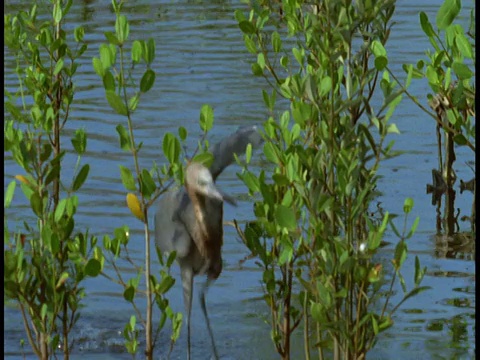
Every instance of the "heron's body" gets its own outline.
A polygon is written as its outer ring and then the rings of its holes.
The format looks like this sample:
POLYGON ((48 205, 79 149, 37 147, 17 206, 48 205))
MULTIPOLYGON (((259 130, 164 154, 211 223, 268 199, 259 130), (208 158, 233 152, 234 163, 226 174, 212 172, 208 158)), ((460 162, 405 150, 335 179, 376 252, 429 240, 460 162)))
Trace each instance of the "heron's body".
POLYGON ((214 159, 212 166, 208 169, 201 164, 193 163, 187 166, 185 177, 185 187, 166 194, 159 201, 158 210, 155 216, 155 236, 156 246, 163 252, 169 252, 176 251, 176 259, 180 266, 187 319, 187 358, 190 359, 190 317, 192 301, 193 276, 207 274, 207 281, 200 293, 200 300, 210 337, 215 358, 218 358, 214 340, 208 318, 205 302, 205 293, 211 281, 217 279, 222 270, 222 257, 221 250, 223 243, 223 204, 224 200, 232 204, 235 202, 216 188, 214 183, 216 178, 234 159, 233 153, 240 155, 244 153, 248 143, 255 147, 263 141, 254 126, 241 129, 223 140, 212 148, 214 159))
MULTIPOLYGON (((183 262, 192 269, 193 275, 215 273, 215 271, 208 271, 208 265, 221 262, 221 249, 223 242, 223 201, 215 198, 209 198, 196 193, 191 188, 189 192, 183 189, 168 193, 161 199, 161 204, 179 204, 179 207, 166 206, 157 212, 155 227, 162 230, 162 237, 166 240, 157 245, 162 252, 169 252, 176 251, 177 260, 182 266, 183 262)), ((217 278, 220 272, 212 277, 217 278)))

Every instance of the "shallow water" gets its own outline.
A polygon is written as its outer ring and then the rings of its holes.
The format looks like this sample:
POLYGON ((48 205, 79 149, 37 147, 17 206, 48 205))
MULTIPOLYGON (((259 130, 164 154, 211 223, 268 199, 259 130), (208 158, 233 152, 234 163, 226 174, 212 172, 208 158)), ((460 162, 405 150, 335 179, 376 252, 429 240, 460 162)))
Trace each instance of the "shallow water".
MULTIPOLYGON (((244 48, 242 36, 233 17, 234 10, 240 6, 236 2, 218 1, 163 1, 151 6, 148 1, 129 2, 124 9, 130 21, 130 37, 154 37, 157 47, 154 68, 158 75, 155 86, 142 100, 135 116, 136 139, 145 143, 141 153, 142 165, 149 168, 154 160, 160 164, 165 160, 159 155, 165 131, 175 132, 180 123, 188 129, 190 141, 188 151, 192 153, 199 133, 198 118, 202 104, 211 104, 215 111, 215 124, 209 139, 214 142, 244 124, 260 124, 267 117, 260 90, 268 87, 250 72, 249 55, 244 48)), ((379 338, 376 348, 369 353, 369 359, 401 359, 474 358, 475 277, 474 247, 454 255, 445 248, 446 243, 436 236, 436 211, 425 191, 426 184, 431 182, 431 170, 437 163, 434 122, 405 99, 392 118, 403 134, 393 136, 396 150, 405 150, 406 154, 384 163, 380 185, 382 207, 394 213, 401 213, 405 197, 411 197, 416 201, 411 218, 421 216, 417 233, 409 242, 409 256, 404 267, 404 276, 409 286, 413 277, 415 254, 428 269, 423 284, 433 288, 406 302, 394 319, 396 324, 379 338)), ((138 260, 142 259, 143 239, 140 224, 124 205, 125 193, 119 177, 118 165, 132 163, 129 155, 119 150, 115 126, 125 120, 112 113, 105 99, 101 84, 91 65, 91 56, 98 56, 98 47, 104 41, 103 32, 114 28, 114 16, 107 1, 75 1, 71 11, 70 24, 83 24, 89 48, 82 58, 78 73, 76 101, 68 127, 68 134, 79 128, 85 128, 88 134, 88 151, 83 161, 91 166, 90 175, 81 192, 77 226, 90 228, 96 234, 112 233, 114 228, 125 224, 130 227, 132 255, 138 260)), ((224 272, 208 293, 207 301, 220 355, 225 359, 278 359, 270 339, 269 327, 265 322, 269 314, 261 296, 260 273, 252 260, 240 267, 238 262, 249 254, 230 226, 225 226, 224 272)), ((133 310, 123 299, 121 288, 100 277, 86 281, 87 295, 76 335, 77 344, 72 358, 109 359, 132 358, 125 352, 121 333, 133 310)), ((398 2, 394 26, 387 51, 394 70, 401 74, 401 64, 421 57, 430 42, 423 37, 417 13, 423 9, 433 20, 441 1, 416 2, 405 0, 398 2)), ((236 177, 238 167, 230 166, 219 179, 219 186, 238 199, 238 207, 225 206, 225 221, 244 221, 253 217, 252 204, 248 199, 245 188, 236 177)), ((5 306, 4 358, 15 359, 24 354, 19 344, 24 335, 19 314, 9 306, 5 306)), ((207 359, 210 355, 209 341, 199 306, 195 295, 192 318, 192 354, 194 358, 207 359)), ((10 228, 19 220, 32 218, 19 192, 8 212, 10 228)), ((463 162, 474 159, 469 149, 458 149, 456 168, 458 179, 469 180, 475 175, 463 162)), ((9 155, 5 154, 4 188, 19 171, 9 155)), ((183 311, 181 287, 179 281, 168 295, 176 311, 183 311)), ((468 215, 472 199, 471 192, 457 193, 456 206, 468 215)), ((7 56, 5 60, 5 85, 14 87, 13 60, 7 56)), ((427 82, 414 81, 410 90, 419 98, 430 91, 427 82)), ((168 329, 159 338, 158 356, 163 358, 168 350, 168 329)), ((172 353, 172 359, 184 358, 185 336, 184 332, 172 353)), ((292 358, 303 357, 301 337, 299 333, 293 344, 292 358)), ((9 11, 23 2, 7 1, 3 10, 9 11)), ((394 248, 392 244, 382 250, 382 256, 390 257, 394 248)), ((75 159, 70 153, 71 165, 63 170, 71 174, 75 159)), ((468 230, 469 224, 460 222, 462 230, 468 230)), ((33 357, 26 346, 24 350, 28 358, 33 357)))

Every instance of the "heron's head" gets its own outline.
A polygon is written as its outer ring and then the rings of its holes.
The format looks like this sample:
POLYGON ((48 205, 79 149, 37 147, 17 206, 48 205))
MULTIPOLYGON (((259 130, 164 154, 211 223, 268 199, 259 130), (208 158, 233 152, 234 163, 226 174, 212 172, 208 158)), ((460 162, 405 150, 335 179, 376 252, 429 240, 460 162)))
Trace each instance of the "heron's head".
POLYGON ((211 173, 208 168, 203 165, 199 163, 192 163, 187 166, 186 170, 185 179, 185 185, 187 188, 189 190, 207 197, 216 199, 221 201, 225 201, 233 205, 236 205, 235 200, 229 196, 223 193, 216 187, 211 173))

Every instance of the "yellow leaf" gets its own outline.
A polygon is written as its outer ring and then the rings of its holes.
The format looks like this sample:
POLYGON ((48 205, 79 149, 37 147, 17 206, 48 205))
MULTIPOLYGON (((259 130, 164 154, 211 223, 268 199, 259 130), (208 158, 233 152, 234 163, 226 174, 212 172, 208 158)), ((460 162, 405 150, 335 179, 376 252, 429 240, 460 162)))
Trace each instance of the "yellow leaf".
POLYGON ((129 208, 133 215, 143 222, 144 222, 144 215, 140 202, 135 194, 131 193, 128 193, 126 199, 128 208, 129 208))
POLYGON ((28 180, 25 176, 21 175, 16 175, 15 178, 21 182, 27 185, 31 185, 30 184, 28 180))

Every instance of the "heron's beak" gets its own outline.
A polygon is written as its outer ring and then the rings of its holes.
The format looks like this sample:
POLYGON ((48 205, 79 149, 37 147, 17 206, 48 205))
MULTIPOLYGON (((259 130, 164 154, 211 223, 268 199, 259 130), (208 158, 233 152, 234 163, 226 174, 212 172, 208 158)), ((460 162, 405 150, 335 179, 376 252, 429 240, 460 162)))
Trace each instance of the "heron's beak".
POLYGON ((221 191, 212 184, 208 187, 207 191, 207 195, 213 198, 215 198, 219 200, 224 201, 234 206, 236 206, 237 205, 235 199, 221 191))
POLYGON ((236 200, 232 197, 222 192, 221 193, 221 194, 223 198, 223 200, 233 206, 237 206, 236 200))

